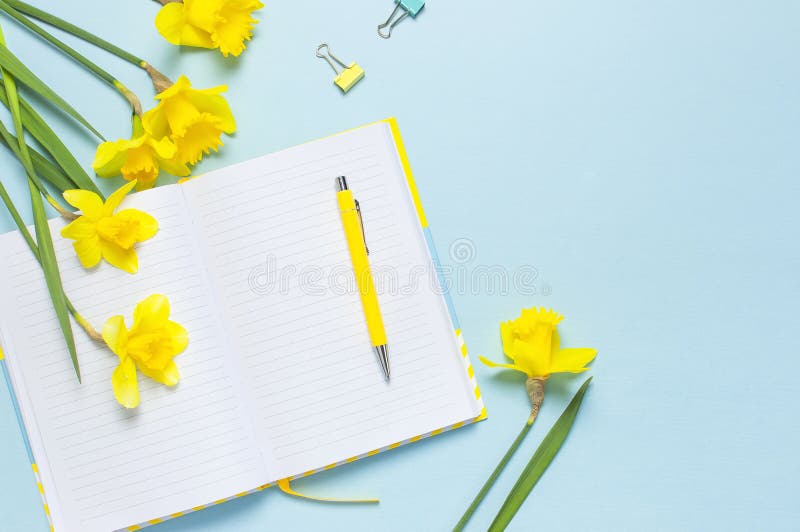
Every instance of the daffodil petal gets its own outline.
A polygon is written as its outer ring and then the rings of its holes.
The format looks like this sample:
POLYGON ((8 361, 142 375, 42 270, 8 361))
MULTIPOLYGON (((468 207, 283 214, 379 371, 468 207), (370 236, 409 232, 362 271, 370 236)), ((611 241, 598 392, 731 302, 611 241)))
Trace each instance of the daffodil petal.
POLYGON ((148 139, 148 143, 151 147, 159 160, 166 159, 171 159, 175 156, 177 149, 175 145, 168 137, 164 137, 159 140, 152 138, 152 137, 148 139))
POLYGON ((97 235, 95 224, 87 218, 82 216, 71 222, 61 230, 61 236, 69 239, 78 240, 91 238, 97 235))
POLYGON ((175 158, 170 160, 164 160, 161 162, 162 168, 165 172, 178 177, 184 177, 188 176, 191 172, 188 166, 175 158))
POLYGON ((494 368, 498 367, 503 368, 510 369, 524 373, 527 373, 524 369, 520 367, 515 364, 507 364, 497 363, 490 360, 482 356, 479 356, 479 360, 486 365, 494 368))
POLYGON ((125 357, 113 372, 112 377, 112 384, 115 397, 120 404, 126 408, 135 408, 139 405, 140 401, 135 363, 130 357, 125 357))
POLYGON ((230 107, 226 99, 218 94, 227 90, 227 86, 222 85, 213 88, 187 91, 186 96, 197 108, 201 112, 208 113, 216 117, 220 120, 219 127, 227 134, 233 134, 236 130, 236 125, 234 117, 230 107))
POLYGON ((184 351, 188 345, 189 338, 187 330, 181 325, 172 321, 167 321, 163 331, 163 333, 171 339, 174 351, 174 356, 184 351))
POLYGON ((550 370, 553 373, 563 372, 578 373, 585 371, 589 369, 586 365, 594 359, 597 353, 597 349, 587 348, 566 348, 553 353, 551 361, 550 370))
POLYGON ((95 220, 100 218, 103 214, 103 201, 96 193, 85 190, 74 189, 76 190, 68 190, 64 191, 63 196, 68 203, 81 211, 88 219, 95 220))
POLYGON ((512 350, 514 355, 515 364, 522 368, 530 376, 547 376, 550 372, 550 356, 549 343, 546 350, 542 349, 542 345, 533 344, 516 339, 513 344, 512 350))
POLYGON ((83 268, 92 268, 101 262, 102 257, 101 242, 99 236, 96 235, 89 238, 78 240, 73 243, 73 247, 83 268))
POLYGON ((142 121, 143 127, 146 132, 154 138, 160 138, 167 137, 170 133, 168 124, 161 105, 161 103, 143 114, 142 121))
POLYGON ((130 145, 130 141, 126 140, 118 140, 104 142, 99 145, 96 152, 92 167, 98 176, 106 178, 120 175, 122 166, 125 162, 126 152, 130 145))
POLYGON ((193 25, 187 20, 184 5, 178 2, 172 2, 164 6, 157 15, 155 20, 155 24, 158 31, 169 43, 176 45, 183 45, 206 48, 216 48, 209 33, 201 28, 193 25))
POLYGON ((183 27, 186 23, 184 15, 184 4, 179 2, 165 4, 159 11, 155 19, 155 25, 159 33, 170 43, 176 45, 180 45, 183 27))
POLYGON ((180 381, 180 376, 178 368, 174 361, 170 361, 163 369, 158 370, 149 368, 144 365, 139 366, 139 370, 148 377, 162 384, 169 386, 175 386, 180 381))
POLYGON ((125 249, 111 242, 101 241, 101 245, 102 257, 113 266, 129 273, 136 273, 138 270, 138 258, 134 249, 125 249))
POLYGON ((150 239, 158 232, 159 226, 157 220, 152 216, 142 211, 135 209, 126 209, 116 213, 113 217, 124 223, 129 223, 136 224, 138 230, 134 238, 136 242, 141 242, 150 239))
POLYGON ((181 75, 172 86, 165 90, 155 96, 155 100, 163 101, 168 100, 187 89, 191 89, 191 82, 185 75, 181 75))
POLYGON ((186 21, 191 24, 208 32, 212 31, 217 22, 224 0, 184 0, 186 21))
POLYGON ((170 306, 168 298, 161 294, 155 294, 149 296, 137 305, 134 310, 134 323, 133 328, 140 333, 144 333, 159 329, 167 322, 170 314, 170 306))
POLYGON ((110 318, 104 323, 102 330, 102 336, 105 342, 112 351, 119 356, 123 358, 125 351, 125 347, 128 340, 128 331, 125 325, 123 316, 118 315, 110 318))
POLYGON ((104 216, 111 216, 121 203, 126 195, 133 189, 136 183, 132 181, 125 184, 110 195, 107 199, 104 205, 104 216))
POLYGON ((513 361, 514 359, 513 347, 514 341, 512 322, 501 322, 500 327, 501 339, 503 347, 503 350, 507 357, 513 361))

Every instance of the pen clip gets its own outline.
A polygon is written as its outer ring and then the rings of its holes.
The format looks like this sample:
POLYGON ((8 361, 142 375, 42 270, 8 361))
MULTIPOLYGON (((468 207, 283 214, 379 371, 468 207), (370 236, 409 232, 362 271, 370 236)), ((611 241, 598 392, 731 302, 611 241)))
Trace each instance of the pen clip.
POLYGON ((365 248, 367 255, 369 255, 369 250, 367 246, 364 226, 362 214, 359 202, 354 199, 355 206, 362 232, 362 237, 364 242, 365 248))

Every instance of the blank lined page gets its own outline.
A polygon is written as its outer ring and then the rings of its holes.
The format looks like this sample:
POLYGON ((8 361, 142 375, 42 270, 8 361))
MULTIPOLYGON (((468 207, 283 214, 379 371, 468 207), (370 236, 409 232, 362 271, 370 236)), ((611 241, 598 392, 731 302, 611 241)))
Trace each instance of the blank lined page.
POLYGON ((479 415, 479 410, 462 365, 451 322, 433 272, 432 264, 388 124, 380 123, 216 171, 186 184, 184 190, 197 218, 206 259, 247 384, 259 435, 278 464, 277 479, 327 465, 479 415), (344 174, 362 208, 366 237, 390 347, 391 381, 385 382, 370 342, 336 202, 335 177, 344 174))
POLYGON ((112 396, 111 375, 119 360, 110 350, 93 342, 73 323, 84 384, 78 384, 39 267, 17 232, 0 237, 0 283, 4 300, 0 312, 2 340, 57 530, 96 531, 121 528, 211 502, 253 488, 265 481, 264 465, 249 421, 243 412, 239 380, 226 360, 227 352, 202 265, 198 260, 195 239, 182 194, 177 187, 165 187, 126 198, 122 208, 139 207, 158 219, 161 229, 154 238, 139 245, 140 272, 132 276, 103 263, 91 272, 83 271, 69 241, 57 235, 63 223, 57 219, 51 224, 66 291, 83 314, 98 330, 111 315, 123 314, 130 327, 135 304, 151 294, 163 293, 171 300, 172 318, 189 330, 189 348, 176 358, 183 379, 175 388, 169 388, 139 375, 141 404, 136 410, 124 410, 112 396))

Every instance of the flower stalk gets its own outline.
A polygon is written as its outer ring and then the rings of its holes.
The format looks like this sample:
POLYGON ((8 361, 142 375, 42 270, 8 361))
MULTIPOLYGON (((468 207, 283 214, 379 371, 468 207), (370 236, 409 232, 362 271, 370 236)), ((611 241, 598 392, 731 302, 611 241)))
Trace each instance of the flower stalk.
POLYGON ((83 55, 56 37, 12 7, 6 0, 0 0, 0 9, 27 29, 45 40, 81 65, 100 79, 108 84, 122 94, 128 102, 135 113, 141 115, 141 104, 137 96, 128 89, 112 75, 100 67, 83 55))
POLYGON ((531 403, 531 408, 529 416, 525 424, 519 433, 479 491, 463 515, 454 528, 454 532, 458 532, 462 531, 498 477, 517 450, 530 430, 539 412, 544 399, 544 386, 546 379, 537 377, 532 377, 527 379, 525 386, 531 403))
MULTIPOLYGON (((145 60, 65 20, 19 0, 2 0, 3 4, 11 7, 14 14, 9 13, 13 18, 21 17, 28 22, 22 22, 27 27, 31 25, 39 29, 29 28, 71 56, 106 81, 110 83, 129 100, 133 94, 111 75, 101 69, 77 52, 20 14, 38 20, 83 40, 125 61, 146 71, 150 75, 157 93, 166 90, 158 84, 162 78, 168 80, 167 78, 145 60), (76 57, 81 56, 86 63, 76 57), (68 53, 67 49, 73 51, 68 53)), ((132 101, 131 105, 136 113, 137 106, 132 101)), ((137 114, 141 115, 141 106, 139 102, 137 114)))

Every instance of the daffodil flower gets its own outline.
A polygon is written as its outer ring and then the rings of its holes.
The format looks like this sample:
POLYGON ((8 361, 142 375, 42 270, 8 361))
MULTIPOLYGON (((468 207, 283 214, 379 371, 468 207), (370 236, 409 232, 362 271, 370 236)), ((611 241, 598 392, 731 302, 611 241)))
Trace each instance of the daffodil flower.
POLYGON ((553 373, 580 373, 590 369, 585 366, 595 358, 597 350, 588 348, 571 348, 561 349, 557 326, 563 320, 563 316, 553 311, 542 308, 522 309, 520 317, 515 320, 501 323, 500 328, 503 349, 507 357, 512 360, 513 364, 498 364, 483 357, 479 359, 485 364, 491 367, 501 367, 523 372, 530 378, 547 378, 553 373))
POLYGON ((80 216, 62 229, 61 233, 63 237, 75 240, 73 246, 83 267, 92 268, 104 259, 112 265, 130 273, 135 273, 138 269, 138 259, 133 245, 153 237, 158 230, 158 223, 151 215, 135 209, 126 209, 115 213, 126 195, 137 183, 132 181, 111 194, 105 202, 95 193, 83 190, 66 190, 63 195, 67 202, 82 212, 80 216))
POLYGON ((165 135, 155 136, 143 126, 142 119, 134 114, 132 121, 132 136, 130 140, 107 141, 99 145, 92 166, 98 176, 106 178, 115 177, 121 174, 127 181, 137 181, 137 191, 153 187, 161 169, 173 175, 181 177, 189 175, 190 171, 188 167, 176 159, 177 148, 171 140, 165 135))
POLYGON ((168 136, 177 148, 176 159, 184 164, 195 164, 212 150, 217 151, 222 144, 221 133, 232 134, 236 129, 235 119, 227 102, 220 94, 228 88, 223 85, 208 89, 194 89, 189 80, 183 75, 172 86, 161 92, 156 97, 160 105, 146 113, 143 118, 143 123, 146 130, 151 131, 157 136, 168 136))
POLYGON ((180 374, 173 358, 184 351, 188 344, 188 334, 185 328, 179 324, 169 320, 170 308, 168 299, 162 295, 151 295, 137 305, 134 311, 132 328, 127 329, 123 316, 114 316, 107 320, 102 329, 102 336, 107 345, 119 358, 119 364, 112 373, 112 384, 115 397, 120 404, 127 408, 136 408, 140 402, 137 369, 146 376, 162 384, 173 387, 179 382, 180 374))
MULTIPOLYGON (((544 399, 545 383, 552 373, 580 373, 590 369, 585 366, 595 358, 597 350, 589 348, 561 349, 557 326, 563 319, 562 315, 544 308, 522 309, 520 318, 499 324, 503 349, 512 364, 502 364, 491 361, 481 356, 479 360, 491 367, 500 367, 518 371, 528 375, 525 384, 531 407, 527 421, 520 432, 454 528, 454 532, 461 532, 531 428, 538 414, 544 399)), ((538 450, 532 459, 543 470, 561 446, 559 442, 555 447, 549 445, 546 451, 538 450)), ((520 486, 534 475, 527 476, 524 471, 509 498, 517 497, 516 493, 529 493, 532 483, 525 492, 520 486)), ((569 406, 576 410, 588 384, 588 379, 569 406)), ((559 430, 569 430, 571 420, 565 424, 563 414, 557 423, 559 430)), ((513 517, 513 511, 504 511, 504 518, 510 519, 509 514, 513 517)))
POLYGON ((245 41, 251 40, 253 28, 258 21, 251 16, 253 12, 265 7, 259 0, 183 0, 183 2, 170 2, 162 7, 155 20, 156 28, 163 37, 172 44, 214 49, 218 48, 224 56, 239 56, 245 49, 245 41))

